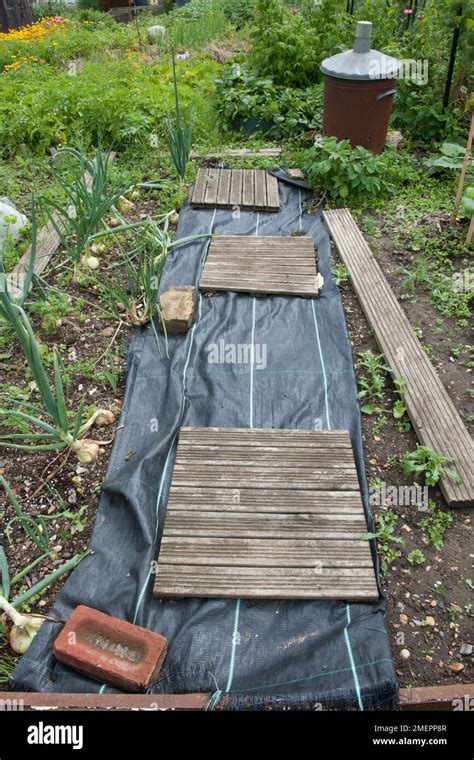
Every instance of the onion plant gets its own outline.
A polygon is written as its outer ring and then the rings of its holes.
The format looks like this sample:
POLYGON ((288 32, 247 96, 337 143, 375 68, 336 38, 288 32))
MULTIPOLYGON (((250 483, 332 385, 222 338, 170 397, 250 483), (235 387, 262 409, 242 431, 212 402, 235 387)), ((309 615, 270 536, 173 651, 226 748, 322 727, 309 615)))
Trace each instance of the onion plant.
POLYGON ((192 111, 186 123, 181 110, 180 100, 177 83, 175 56, 173 51, 172 57, 173 79, 175 103, 175 115, 174 120, 169 116, 166 122, 168 143, 172 160, 181 179, 184 180, 186 173, 186 169, 190 154, 192 141, 193 121, 193 116, 192 111))
MULTIPOLYGON (((172 211, 155 220, 150 218, 140 224, 143 228, 141 242, 132 250, 121 249, 119 253, 120 259, 117 265, 113 265, 107 270, 115 275, 109 279, 107 275, 100 280, 100 285, 110 308, 118 318, 132 326, 143 326, 151 321, 156 308, 156 302, 167 257, 171 250, 210 236, 206 234, 190 236, 176 240, 171 239, 169 228, 170 222, 176 213, 172 211)), ((111 232, 96 233, 90 240, 98 239, 111 232)))
POLYGON ((0 408, 0 417, 10 417, 26 424, 29 428, 28 432, 1 434, 0 439, 0 446, 23 450, 48 451, 68 448, 75 452, 80 462, 87 463, 97 459, 99 447, 97 442, 81 438, 83 431, 83 403, 81 402, 71 420, 67 410, 65 394, 61 374, 61 362, 57 349, 53 350, 53 384, 50 383, 31 324, 23 308, 14 302, 7 289, 0 290, 0 317, 7 321, 16 334, 33 377, 34 382, 41 399, 42 404, 28 403, 28 411, 0 408))
POLYGON ((34 637, 46 618, 41 615, 20 613, 18 609, 36 595, 41 593, 65 574, 74 569, 82 559, 91 553, 91 549, 77 555, 63 564, 53 572, 28 589, 11 600, 11 588, 26 576, 38 564, 36 561, 23 569, 11 579, 8 563, 4 549, 0 545, 0 609, 3 613, 2 622, 9 622, 11 626, 9 632, 9 639, 10 645, 15 652, 22 654, 27 651, 34 637))
POLYGON ((99 144, 93 161, 80 151, 70 147, 61 148, 55 154, 55 158, 63 156, 70 158, 73 163, 73 178, 54 167, 49 168, 52 176, 62 189, 67 201, 66 205, 51 199, 43 204, 46 213, 76 271, 81 262, 93 269, 98 267, 99 261, 89 247, 90 238, 102 227, 106 227, 105 218, 110 211, 118 218, 116 232, 135 226, 126 224, 120 212, 125 197, 137 187, 161 187, 155 183, 141 183, 128 186, 122 177, 111 179, 111 153, 104 154, 99 144))

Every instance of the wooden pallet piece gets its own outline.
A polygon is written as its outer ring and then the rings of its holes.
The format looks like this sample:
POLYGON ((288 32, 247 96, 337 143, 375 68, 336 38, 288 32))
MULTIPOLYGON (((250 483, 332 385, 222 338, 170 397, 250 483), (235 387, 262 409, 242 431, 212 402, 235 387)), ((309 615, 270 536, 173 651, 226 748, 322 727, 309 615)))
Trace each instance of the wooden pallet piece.
POLYGON ((203 291, 232 291, 248 293, 267 294, 298 295, 305 297, 317 297, 319 293, 319 281, 313 239, 306 237, 285 237, 225 236, 212 238, 199 286, 203 291))
POLYGON ((276 430, 203 428, 181 428, 155 579, 154 595, 161 598, 186 597, 237 597, 257 599, 337 599, 377 601, 378 593, 369 543, 360 538, 367 529, 350 438, 347 431, 276 430))
POLYGON ((454 507, 474 506, 474 444, 459 414, 413 330, 409 321, 349 211, 345 209, 324 211, 324 218, 341 257, 349 272, 354 289, 382 352, 395 377, 404 379, 406 383, 404 402, 420 442, 454 461, 453 466, 464 481, 459 485, 446 475, 441 478, 440 486, 447 503, 454 507))
POLYGON ((267 211, 279 211, 279 201, 278 180, 264 170, 242 169, 221 169, 205 167, 199 169, 190 204, 199 208, 230 208, 237 206, 244 210, 267 211))

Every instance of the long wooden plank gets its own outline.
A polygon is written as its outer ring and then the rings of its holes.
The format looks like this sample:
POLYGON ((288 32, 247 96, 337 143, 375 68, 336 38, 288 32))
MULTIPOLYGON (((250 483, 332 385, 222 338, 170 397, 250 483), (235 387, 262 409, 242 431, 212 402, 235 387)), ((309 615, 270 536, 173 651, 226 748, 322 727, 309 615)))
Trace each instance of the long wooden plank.
POLYGON ((442 476, 440 486, 448 504, 454 507, 474 506, 474 444, 460 416, 412 328, 401 306, 395 296, 350 213, 347 209, 324 212, 324 217, 341 257, 349 271, 354 288, 366 316, 394 377, 403 378, 406 382, 404 401, 416 432, 421 442, 454 461, 453 465, 463 480, 462 484, 457 484, 447 476, 442 476))
POLYGON ((181 597, 192 596, 273 599, 303 598, 310 599, 328 599, 341 598, 349 600, 378 601, 378 592, 372 568, 351 569, 339 568, 319 574, 312 569, 302 568, 241 568, 229 567, 204 568, 197 566, 162 565, 158 566, 155 589, 160 589, 159 593, 161 597, 181 597))

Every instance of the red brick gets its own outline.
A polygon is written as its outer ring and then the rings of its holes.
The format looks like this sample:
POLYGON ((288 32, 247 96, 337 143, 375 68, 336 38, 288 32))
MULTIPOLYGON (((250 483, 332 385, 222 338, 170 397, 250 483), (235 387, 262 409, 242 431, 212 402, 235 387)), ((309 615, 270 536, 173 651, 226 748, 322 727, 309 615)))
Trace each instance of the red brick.
POLYGON ((131 692, 145 691, 150 684, 157 680, 166 653, 167 639, 160 635, 122 620, 102 613, 89 607, 80 605, 72 614, 53 644, 53 652, 59 661, 95 679, 112 685, 124 691, 131 692))

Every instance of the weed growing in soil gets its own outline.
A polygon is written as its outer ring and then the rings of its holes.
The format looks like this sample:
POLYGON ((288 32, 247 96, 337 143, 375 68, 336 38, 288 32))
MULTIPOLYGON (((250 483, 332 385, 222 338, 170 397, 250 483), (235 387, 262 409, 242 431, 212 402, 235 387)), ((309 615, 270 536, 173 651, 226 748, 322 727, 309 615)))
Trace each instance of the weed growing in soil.
POLYGON ((416 449, 413 451, 406 451, 403 458, 403 470, 405 474, 412 474, 423 477, 426 485, 431 486, 435 486, 443 475, 450 477, 455 483, 462 483, 462 479, 454 469, 445 466, 454 460, 443 456, 427 446, 417 444, 416 449))
POLYGON ((361 538, 364 540, 376 539, 377 543, 377 548, 381 562, 381 570, 383 575, 387 574, 391 565, 397 558, 401 556, 401 552, 398 547, 405 549, 406 545, 403 539, 396 535, 395 531, 398 523, 398 516, 393 510, 388 509, 384 515, 378 515, 376 520, 377 526, 376 532, 368 532, 363 534, 361 538))
POLYGON ((358 399, 365 401, 360 411, 366 414, 370 415, 382 411, 378 403, 384 400, 385 373, 391 370, 386 366, 383 355, 376 355, 370 350, 358 353, 359 359, 356 363, 356 368, 358 371, 358 388, 359 386, 358 399))
POLYGON ((436 503, 431 499, 428 506, 429 508, 429 514, 420 521, 418 525, 424 533, 423 540, 425 544, 432 544, 436 549, 440 549, 443 544, 444 537, 449 527, 453 524, 454 518, 452 514, 438 509, 436 503))

